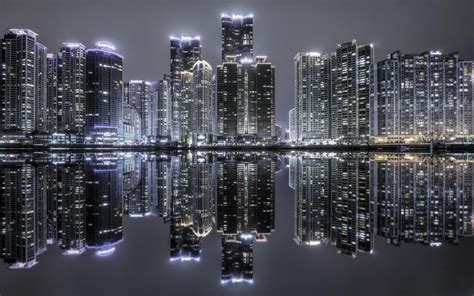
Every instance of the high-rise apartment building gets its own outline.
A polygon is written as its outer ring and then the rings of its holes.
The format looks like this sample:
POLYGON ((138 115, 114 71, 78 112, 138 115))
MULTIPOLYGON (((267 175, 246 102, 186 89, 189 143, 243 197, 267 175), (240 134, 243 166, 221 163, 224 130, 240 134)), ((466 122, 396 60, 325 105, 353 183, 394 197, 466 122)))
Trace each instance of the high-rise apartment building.
POLYGON ((56 142, 71 143, 77 143, 83 141, 85 125, 86 107, 86 88, 85 90, 86 65, 85 46, 80 43, 63 43, 58 53, 48 54, 47 65, 48 80, 47 93, 48 132, 52 134, 52 140, 56 142))
POLYGON ((168 142, 170 139, 171 124, 172 120, 172 115, 171 84, 171 80, 169 75, 165 75, 162 79, 158 81, 156 92, 157 99, 156 100, 157 109, 156 118, 157 125, 156 130, 156 138, 157 142, 168 142))
POLYGON ((330 139, 331 135, 331 82, 330 78, 331 72, 331 61, 330 56, 326 55, 321 56, 318 52, 309 52, 305 53, 299 53, 294 57, 295 65, 295 84, 296 96, 295 104, 296 120, 299 124, 296 125, 296 140, 303 142, 319 141, 320 142, 330 139))
POLYGON ((354 39, 353 41, 340 44, 337 47, 336 52, 331 55, 331 87, 332 91, 331 100, 331 138, 339 142, 352 143, 367 143, 369 139, 369 112, 370 100, 374 93, 373 84, 373 78, 371 73, 373 65, 374 53, 372 45, 359 45, 354 39))
POLYGON ((191 121, 192 143, 196 144, 203 143, 208 143, 212 141, 211 113, 212 105, 212 67, 205 61, 197 61, 192 68, 192 105, 191 109, 192 111, 191 121))
POLYGON ((471 139, 474 134, 474 62, 470 61, 460 61, 458 68, 458 93, 457 116, 457 134, 461 137, 467 137, 471 139))
POLYGON ((372 45, 358 45, 357 40, 349 42, 338 44, 336 51, 330 54, 322 55, 316 52, 298 53, 295 57, 295 96, 296 140, 300 142, 322 144, 332 142, 350 144, 368 143, 370 127, 370 102, 375 92, 373 80, 373 59, 374 54, 372 45))
POLYGON ((139 80, 131 80, 124 84, 124 102, 129 105, 136 110, 140 118, 140 129, 138 137, 141 143, 147 143, 154 138, 151 132, 153 128, 153 122, 151 122, 150 118, 154 111, 151 105, 152 101, 152 88, 151 90, 152 83, 147 81, 139 80))
MULTIPOLYGON (((186 142, 186 135, 182 135, 183 129, 182 124, 186 125, 186 118, 184 118, 189 111, 182 105, 186 105, 184 96, 189 95, 190 90, 183 86, 183 71, 190 71, 197 61, 201 60, 201 43, 199 37, 171 37, 170 42, 170 58, 171 90, 171 114, 170 131, 171 141, 176 142, 186 142)), ((192 84, 192 78, 187 84, 192 84)), ((184 75, 184 77, 188 77, 190 75, 184 75)), ((184 128, 186 132, 186 126, 184 128)))
POLYGON ((270 142, 275 140, 275 69, 273 65, 267 61, 266 57, 260 56, 255 59, 255 62, 247 61, 243 63, 224 63, 217 66, 217 84, 216 89, 217 111, 217 133, 218 139, 225 141, 248 142, 258 143, 261 142, 270 142))
POLYGON ((37 42, 37 34, 31 30, 25 29, 9 29, 8 31, 0 41, 1 46, 0 55, 1 74, 0 87, 0 131, 4 133, 10 133, 14 137, 19 137, 37 130, 37 123, 41 131, 46 130, 46 108, 45 104, 46 100, 46 47, 37 42))
POLYGON ((373 106, 372 135, 375 143, 398 142, 404 143, 417 142, 442 141, 452 141, 458 138, 465 138, 469 136, 472 129, 472 100, 469 102, 469 88, 472 88, 472 78, 464 79, 469 76, 469 62, 460 62, 458 53, 444 54, 436 51, 426 52, 419 54, 406 54, 396 51, 377 64, 377 95, 373 106))
POLYGON ((222 55, 222 62, 239 62, 243 59, 253 59, 253 15, 241 16, 243 15, 231 15, 221 14, 221 33, 222 55))
POLYGON ((96 49, 87 49, 86 54, 86 135, 85 142, 90 143, 110 143, 118 141, 122 134, 123 76, 123 57, 115 52, 115 47, 110 43, 101 41, 96 43, 96 49))

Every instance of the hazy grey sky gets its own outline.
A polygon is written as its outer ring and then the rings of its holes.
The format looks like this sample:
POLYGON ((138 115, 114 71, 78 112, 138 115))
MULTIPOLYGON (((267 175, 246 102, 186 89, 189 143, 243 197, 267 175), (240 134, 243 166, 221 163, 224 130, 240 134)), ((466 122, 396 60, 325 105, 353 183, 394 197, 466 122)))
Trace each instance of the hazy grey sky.
POLYGON ((39 40, 47 46, 50 51, 57 51, 61 43, 67 41, 79 41, 90 47, 96 40, 105 39, 115 43, 118 50, 125 58, 125 79, 141 79, 156 80, 169 71, 169 35, 200 35, 203 43, 203 57, 215 66, 220 60, 220 16, 222 12, 231 13, 254 14, 254 31, 255 53, 268 55, 276 67, 277 84, 277 122, 286 122, 288 111, 294 104, 293 58, 296 52, 312 50, 326 52, 333 51, 338 43, 356 39, 361 43, 374 43, 376 59, 380 59, 392 51, 399 49, 405 52, 421 52, 427 50, 440 50, 444 52, 458 51, 465 60, 474 60, 474 0, 282 0, 241 0, 237 1, 219 0, 55 0, 0 0, 0 29, 5 30, 12 27, 30 28, 39 34, 39 40))

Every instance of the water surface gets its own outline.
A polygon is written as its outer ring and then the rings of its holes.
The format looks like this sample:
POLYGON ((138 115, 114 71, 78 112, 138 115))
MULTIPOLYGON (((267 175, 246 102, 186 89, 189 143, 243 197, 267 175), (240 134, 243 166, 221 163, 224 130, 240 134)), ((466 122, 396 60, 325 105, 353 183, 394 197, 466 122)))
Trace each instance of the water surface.
POLYGON ((1 238, 0 295, 234 295, 292 295, 296 294, 347 295, 472 295, 474 291, 472 265, 474 261, 473 214, 474 156, 467 154, 432 155, 426 154, 309 153, 237 152, 152 153, 115 152, 111 153, 66 153, 0 154, 0 204, 1 238))

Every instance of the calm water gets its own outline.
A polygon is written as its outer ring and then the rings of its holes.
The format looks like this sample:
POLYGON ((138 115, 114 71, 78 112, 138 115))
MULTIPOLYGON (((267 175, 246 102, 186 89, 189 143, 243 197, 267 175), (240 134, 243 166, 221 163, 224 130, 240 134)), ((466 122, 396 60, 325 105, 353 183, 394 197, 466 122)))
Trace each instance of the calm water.
POLYGON ((473 229, 474 155, 462 154, 433 156, 426 154, 300 153, 183 153, 167 154, 125 153, 0 154, 0 220, 1 232, 0 295, 238 295, 427 295, 474 295, 474 246, 473 229))

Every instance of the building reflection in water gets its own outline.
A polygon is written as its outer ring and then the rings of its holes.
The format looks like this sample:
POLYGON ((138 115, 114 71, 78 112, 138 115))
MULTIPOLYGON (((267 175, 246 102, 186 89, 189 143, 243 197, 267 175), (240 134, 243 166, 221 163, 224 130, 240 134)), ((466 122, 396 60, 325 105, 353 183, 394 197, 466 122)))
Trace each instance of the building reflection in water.
POLYGON ((457 244, 460 237, 472 235, 472 212, 474 171, 473 160, 465 156, 433 156, 417 154, 374 154, 370 156, 363 154, 300 153, 289 156, 289 184, 295 191, 295 241, 299 244, 313 245, 326 244, 333 244, 339 253, 356 256, 358 252, 371 253, 374 247, 374 234, 386 238, 389 243, 399 246, 403 243, 417 242, 430 246, 439 246, 445 243, 457 244))
POLYGON ((10 268, 29 268, 37 264, 41 254, 56 245, 64 255, 80 255, 88 250, 99 256, 111 255, 123 240, 124 217, 150 219, 158 215, 170 226, 170 262, 197 262, 201 260, 202 242, 214 229, 221 237, 221 283, 253 282, 254 249, 262 242, 269 240, 275 228, 275 174, 283 157, 288 161, 289 185, 295 192, 294 239, 298 245, 328 245, 339 253, 355 257, 360 253, 371 253, 374 249, 375 236, 383 237, 391 244, 399 246, 405 243, 415 242, 430 246, 440 246, 445 243, 458 244, 462 237, 472 235, 474 163, 470 155, 377 154, 349 153, 291 153, 287 155, 265 152, 195 152, 167 154, 117 152, 76 154, 68 153, 0 154, 0 256, 10 268))

